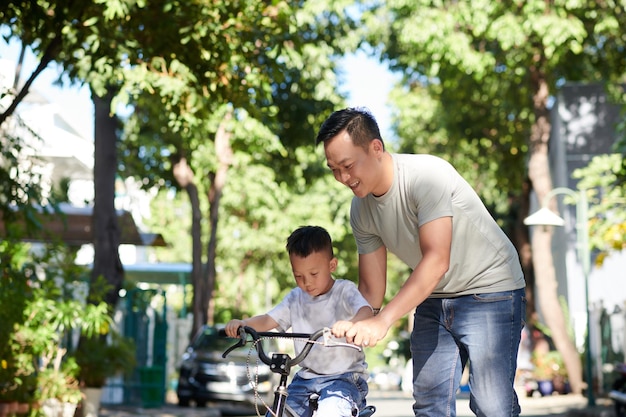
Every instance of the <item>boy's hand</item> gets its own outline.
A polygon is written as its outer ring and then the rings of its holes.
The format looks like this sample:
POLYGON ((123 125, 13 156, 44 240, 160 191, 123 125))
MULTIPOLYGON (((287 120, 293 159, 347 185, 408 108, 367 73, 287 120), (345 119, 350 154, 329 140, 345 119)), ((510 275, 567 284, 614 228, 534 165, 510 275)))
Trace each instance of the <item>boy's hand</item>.
POLYGON ((381 340, 385 337, 390 326, 382 320, 380 314, 379 316, 357 322, 346 332, 346 341, 357 345, 373 347, 381 340))
POLYGON ((245 324, 243 320, 235 319, 233 319, 226 324, 225 329, 227 336, 232 337, 239 337, 239 335, 238 331, 240 327, 245 326, 245 324))
POLYGON ((349 321, 345 320, 340 320, 342 321, 337 321, 332 327, 331 331, 334 337, 345 337, 346 332, 352 327, 353 323, 349 321))

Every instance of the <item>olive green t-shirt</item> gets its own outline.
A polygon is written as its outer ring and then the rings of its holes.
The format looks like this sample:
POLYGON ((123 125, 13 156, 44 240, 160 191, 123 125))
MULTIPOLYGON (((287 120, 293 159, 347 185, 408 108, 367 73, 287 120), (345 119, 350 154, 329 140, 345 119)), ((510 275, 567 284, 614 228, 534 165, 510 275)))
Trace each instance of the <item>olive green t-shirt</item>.
POLYGON ((440 158, 430 155, 392 154, 394 170, 393 184, 387 193, 379 197, 369 194, 363 198, 353 197, 351 209, 351 224, 360 254, 370 253, 383 245, 414 270, 423 256, 419 244, 419 227, 428 222, 443 217, 452 217, 453 227, 449 270, 431 295, 438 298, 473 294, 514 290, 526 286, 516 249, 492 217, 474 190, 449 163, 440 158))

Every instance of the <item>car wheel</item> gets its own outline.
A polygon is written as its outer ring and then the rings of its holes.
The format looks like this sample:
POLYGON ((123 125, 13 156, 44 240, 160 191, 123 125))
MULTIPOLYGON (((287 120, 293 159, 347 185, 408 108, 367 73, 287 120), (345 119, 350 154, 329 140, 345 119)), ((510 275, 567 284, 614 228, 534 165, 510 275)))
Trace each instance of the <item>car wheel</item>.
POLYGON ((195 399, 196 407, 201 408, 207 407, 206 406, 206 402, 205 400, 201 400, 195 399))
POLYGON ((189 407, 190 402, 190 398, 186 397, 179 397, 178 400, 178 405, 181 407, 189 407))

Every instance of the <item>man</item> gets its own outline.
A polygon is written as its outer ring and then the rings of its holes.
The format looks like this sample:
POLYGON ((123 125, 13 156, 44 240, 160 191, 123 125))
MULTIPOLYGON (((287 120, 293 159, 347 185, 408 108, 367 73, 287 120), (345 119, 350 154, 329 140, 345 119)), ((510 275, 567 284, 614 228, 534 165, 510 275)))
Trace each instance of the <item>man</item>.
POLYGON ((359 289, 374 309, 382 306, 386 288, 387 251, 394 253, 413 270, 402 287, 375 317, 355 323, 346 333, 348 340, 356 344, 372 346, 382 339, 394 322, 416 308, 411 343, 415 416, 455 416, 455 398, 464 366, 470 361, 470 407, 477 416, 519 416, 520 409, 513 385, 516 368, 516 360, 525 309, 524 278, 515 248, 490 215, 476 193, 449 163, 431 155, 403 155, 386 152, 375 118, 364 109, 348 108, 334 113, 323 123, 315 143, 323 143, 327 162, 336 180, 349 187, 354 193, 350 218, 359 254, 359 289))

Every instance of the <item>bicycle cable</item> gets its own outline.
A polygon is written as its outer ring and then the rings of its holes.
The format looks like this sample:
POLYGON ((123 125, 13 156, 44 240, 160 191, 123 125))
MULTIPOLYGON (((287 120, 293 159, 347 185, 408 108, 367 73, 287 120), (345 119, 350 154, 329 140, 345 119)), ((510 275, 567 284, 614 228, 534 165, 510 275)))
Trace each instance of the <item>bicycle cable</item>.
MULTIPOLYGON (((246 375, 251 384, 253 380, 250 371, 250 360, 253 352, 256 348, 256 345, 266 339, 282 339, 294 341, 298 340, 307 343, 319 344, 324 345, 327 343, 323 341, 315 341, 304 338, 299 338, 275 336, 265 336, 253 341, 247 355, 246 366, 246 375)), ((264 400, 258 391, 258 383, 260 359, 257 355, 256 360, 256 371, 255 371, 253 387, 255 410, 258 417, 263 417, 267 414, 261 414, 259 410, 259 401, 273 417, 277 417, 276 413, 264 400)))

